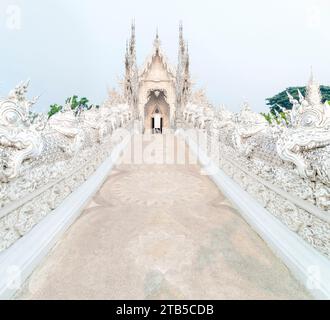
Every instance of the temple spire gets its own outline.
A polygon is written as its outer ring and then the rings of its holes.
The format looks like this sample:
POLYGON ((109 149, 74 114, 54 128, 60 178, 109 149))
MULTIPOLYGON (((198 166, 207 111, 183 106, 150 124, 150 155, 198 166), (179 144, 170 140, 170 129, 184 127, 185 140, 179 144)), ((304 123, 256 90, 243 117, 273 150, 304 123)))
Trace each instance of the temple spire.
POLYGON ((138 94, 139 80, 137 63, 136 58, 136 37, 135 22, 133 19, 131 26, 131 33, 130 38, 127 44, 127 49, 125 63, 126 68, 125 85, 125 96, 129 105, 133 108, 134 118, 137 119, 138 117, 138 94))
POLYGON ((314 76, 313 69, 312 67, 311 69, 311 73, 310 77, 309 82, 306 89, 306 100, 312 105, 321 105, 322 101, 322 95, 321 97, 320 87, 314 76))
POLYGON ((126 57, 130 56, 129 55, 129 41, 127 38, 126 43, 126 57))
POLYGON ((313 66, 311 66, 310 69, 310 78, 309 82, 312 83, 316 82, 315 81, 314 73, 313 70, 313 66))
POLYGON ((185 51, 185 43, 183 35, 183 25, 182 21, 180 21, 179 28, 179 41, 180 51, 181 55, 183 55, 185 51))
POLYGON ((154 42, 154 46, 156 50, 159 50, 161 44, 159 36, 158 27, 156 30, 156 36, 154 42))
POLYGON ((133 19, 131 27, 131 31, 130 48, 130 52, 133 56, 135 54, 136 50, 136 43, 135 26, 135 22, 133 19))
POLYGON ((176 128, 180 128, 182 124, 183 114, 183 109, 188 101, 188 97, 190 93, 190 87, 189 64, 189 55, 184 38, 183 33, 183 24, 181 20, 179 26, 179 39, 178 60, 176 78, 176 111, 175 124, 176 128))
POLYGON ((135 38, 135 21, 133 18, 131 26, 131 34, 132 38, 136 39, 135 38))

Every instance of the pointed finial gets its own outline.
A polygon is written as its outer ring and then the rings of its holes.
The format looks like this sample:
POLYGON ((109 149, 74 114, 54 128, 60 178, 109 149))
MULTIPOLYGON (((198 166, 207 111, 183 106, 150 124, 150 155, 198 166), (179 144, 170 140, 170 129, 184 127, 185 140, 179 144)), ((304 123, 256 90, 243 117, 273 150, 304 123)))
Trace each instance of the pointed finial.
POLYGON ((301 104, 305 99, 300 90, 301 89, 296 90, 298 91, 299 101, 301 104))
POLYGON ((24 88, 28 88, 28 87, 30 83, 30 79, 28 78, 24 83, 23 81, 23 86, 24 88))
POLYGON ((322 100, 322 98, 320 90, 320 86, 318 82, 316 80, 314 76, 313 70, 311 67, 311 74, 309 82, 306 88, 306 100, 312 105, 320 105, 322 100))
POLYGON ((290 94, 288 90, 286 90, 286 95, 287 93, 288 98, 293 100, 294 99, 292 95, 290 94))
POLYGON ((183 25, 182 20, 180 20, 179 25, 179 34, 180 42, 181 44, 184 40, 183 39, 183 25))
POLYGON ((154 47, 157 49, 159 49, 160 45, 160 41, 159 36, 158 28, 157 26, 156 32, 156 36, 154 42, 154 47))
POLYGON ((179 26, 179 47, 180 47, 179 51, 181 55, 184 55, 185 49, 185 44, 183 36, 183 25, 182 21, 180 21, 179 26))
POLYGON ((135 21, 133 18, 131 28, 131 37, 129 41, 129 52, 131 55, 135 55, 136 51, 136 44, 135 27, 135 21))
POLYGON ((313 66, 311 66, 310 69, 310 81, 309 79, 310 84, 314 83, 315 82, 314 71, 313 70, 313 66))
POLYGON ((131 30, 131 42, 134 43, 135 43, 135 36, 136 38, 135 33, 136 30, 135 25, 135 19, 132 19, 131 30))

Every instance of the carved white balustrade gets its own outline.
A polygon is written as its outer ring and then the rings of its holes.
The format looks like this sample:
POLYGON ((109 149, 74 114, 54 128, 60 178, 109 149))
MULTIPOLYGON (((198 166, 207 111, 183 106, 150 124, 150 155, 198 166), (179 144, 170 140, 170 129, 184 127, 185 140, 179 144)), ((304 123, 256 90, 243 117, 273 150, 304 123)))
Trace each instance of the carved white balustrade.
POLYGON ((300 92, 300 102, 290 98, 294 109, 288 113, 291 119, 286 127, 282 124, 277 126, 271 125, 260 115, 253 112, 248 105, 244 104, 240 113, 234 114, 222 107, 215 113, 213 118, 207 125, 205 130, 196 119, 200 119, 206 116, 203 105, 188 105, 184 112, 185 128, 195 128, 195 133, 191 135, 192 140, 197 136, 204 136, 208 143, 204 148, 214 163, 236 182, 265 208, 289 228, 327 257, 330 258, 330 127, 330 105, 322 104, 318 86, 312 76, 304 98, 300 92))
POLYGON ((17 240, 28 232, 47 215, 61 204, 63 200, 89 178, 99 166, 110 154, 116 142, 113 137, 116 130, 120 128, 130 128, 132 115, 130 109, 127 105, 93 107, 91 110, 82 111, 79 116, 75 116, 69 105, 66 105, 62 111, 56 114, 47 121, 46 116, 33 114, 30 109, 37 99, 28 100, 25 96, 29 82, 18 85, 8 97, 0 102, 0 252, 8 248, 17 240))

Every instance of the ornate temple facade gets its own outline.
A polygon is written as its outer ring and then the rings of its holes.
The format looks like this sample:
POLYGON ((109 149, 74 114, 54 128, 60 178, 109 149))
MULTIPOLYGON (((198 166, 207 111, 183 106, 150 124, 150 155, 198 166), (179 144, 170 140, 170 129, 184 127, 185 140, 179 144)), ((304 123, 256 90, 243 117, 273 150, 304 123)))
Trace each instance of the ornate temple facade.
POLYGON ((169 62, 161 47, 161 42, 157 31, 152 51, 141 68, 137 67, 136 54, 136 44, 135 25, 133 24, 131 30, 131 37, 127 44, 125 60, 125 69, 124 92, 125 97, 128 103, 133 109, 134 119, 142 121, 143 125, 144 131, 162 132, 167 129, 179 127, 182 120, 183 110, 189 99, 191 87, 188 46, 183 37, 183 29, 181 23, 179 30, 179 39, 178 62, 175 68, 169 62))

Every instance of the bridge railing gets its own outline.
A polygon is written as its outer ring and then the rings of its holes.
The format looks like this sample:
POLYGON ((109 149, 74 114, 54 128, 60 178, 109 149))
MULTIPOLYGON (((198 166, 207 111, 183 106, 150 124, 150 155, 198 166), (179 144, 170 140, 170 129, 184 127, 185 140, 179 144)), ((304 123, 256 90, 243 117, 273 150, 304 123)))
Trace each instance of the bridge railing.
POLYGON ((207 141, 200 146, 221 170, 247 192, 270 213, 297 235, 327 258, 330 258, 330 128, 330 117, 328 113, 329 106, 318 104, 309 106, 305 103, 305 109, 301 109, 295 114, 293 110, 290 115, 294 122, 273 124, 268 123, 262 115, 253 112, 246 103, 240 113, 232 113, 223 108, 218 111, 211 110, 200 107, 190 107, 184 111, 185 128, 197 131, 190 136, 192 140, 199 136, 199 141, 207 141), (318 112, 320 118, 311 126, 305 126, 302 119, 298 122, 295 116, 308 119, 318 112))
POLYGON ((0 101, 0 252, 5 250, 26 234, 44 218, 60 205, 66 197, 73 192, 92 175, 99 166, 110 154, 114 146, 120 142, 121 136, 117 134, 121 128, 129 128, 132 123, 132 115, 127 105, 119 105, 114 108, 104 107, 94 107, 90 110, 83 111, 77 116, 69 106, 65 106, 63 110, 49 119, 45 115, 32 113, 29 109, 37 100, 28 100, 25 96, 27 91, 28 83, 22 83, 11 92, 8 97, 0 101))

